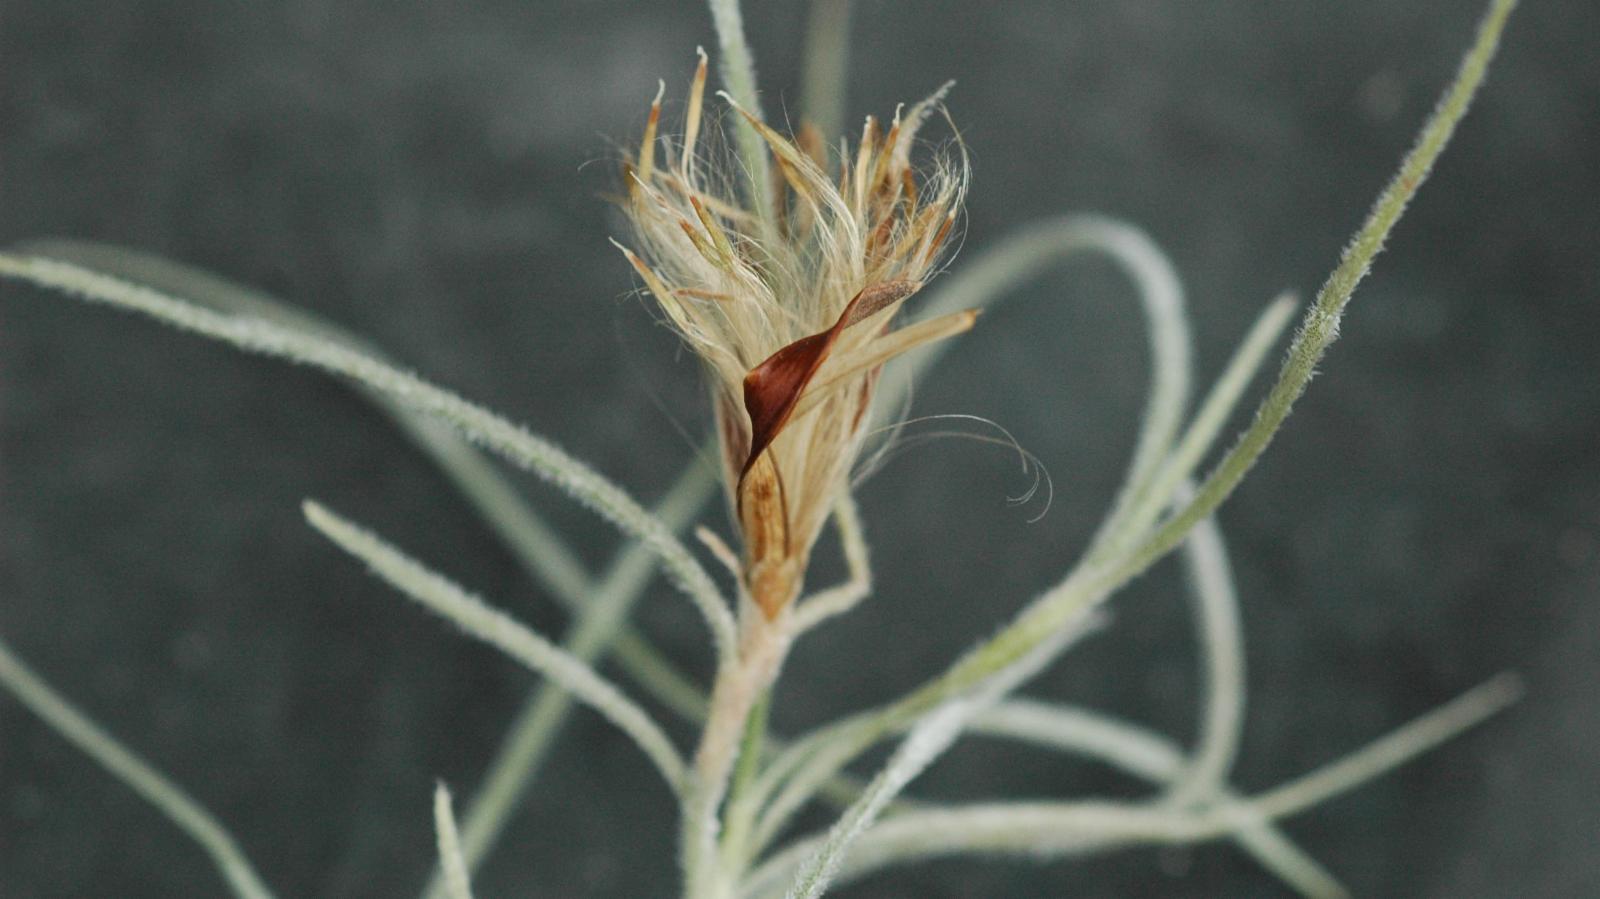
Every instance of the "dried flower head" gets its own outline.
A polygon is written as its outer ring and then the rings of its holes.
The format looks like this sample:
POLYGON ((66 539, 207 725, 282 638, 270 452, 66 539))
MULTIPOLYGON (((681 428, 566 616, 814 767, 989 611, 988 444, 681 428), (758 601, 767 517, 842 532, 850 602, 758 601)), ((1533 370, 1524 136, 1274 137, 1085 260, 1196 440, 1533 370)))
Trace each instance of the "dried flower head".
POLYGON ((761 137, 777 172, 768 190, 737 190, 732 155, 700 146, 707 61, 702 50, 689 95, 681 141, 667 141, 658 135, 663 87, 653 103, 638 156, 627 165, 628 195, 623 205, 633 225, 640 252, 622 249, 674 329, 699 356, 709 374, 729 485, 742 535, 744 587, 769 619, 777 615, 797 594, 812 547, 861 449, 874 386, 883 363, 917 346, 970 329, 976 312, 963 312, 895 329, 895 314, 934 272, 960 211, 967 175, 964 155, 937 154, 919 170, 910 160, 918 132, 939 106, 949 85, 909 108, 901 107, 885 129, 869 115, 854 151, 841 139, 835 161, 813 127, 786 138, 723 94, 723 98, 761 137))

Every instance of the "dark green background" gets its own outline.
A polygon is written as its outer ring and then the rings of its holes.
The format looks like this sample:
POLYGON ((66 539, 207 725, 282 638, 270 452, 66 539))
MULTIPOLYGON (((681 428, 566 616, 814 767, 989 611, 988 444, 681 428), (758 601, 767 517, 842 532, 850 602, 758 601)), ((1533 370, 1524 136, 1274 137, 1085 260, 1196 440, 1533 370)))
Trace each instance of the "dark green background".
MULTIPOLYGON (((1258 790, 1333 758, 1509 666, 1528 674, 1525 704, 1419 763, 1287 826, 1363 896, 1569 897, 1599 894, 1600 394, 1595 368, 1600 230, 1600 9, 1590 0, 1527 0, 1478 105, 1352 308, 1344 333, 1289 427, 1221 517, 1234 546, 1246 617, 1252 702, 1237 784, 1258 790)), ((685 463, 704 420, 696 370, 629 292, 630 274, 604 238, 622 227, 600 196, 615 184, 613 140, 634 141, 658 76, 679 96, 710 23, 696 2, 84 2, 0 1, 0 241, 59 235, 107 240, 170 255, 267 288, 370 336, 425 373, 546 433, 648 499, 685 463)), ((532 679, 399 600, 303 527, 299 499, 321 497, 553 633, 564 623, 420 457, 340 384, 34 290, 0 287, 0 632, 62 688, 229 822, 282 896, 395 896, 411 891, 432 859, 428 796, 435 776, 467 792, 532 679)), ((1067 210, 1095 210, 1137 221, 1171 251, 1190 288, 1202 374, 1214 374, 1259 307, 1280 288, 1315 289, 1451 72, 1480 11, 1478 2, 952 2, 860 4, 849 104, 852 119, 959 79, 949 107, 971 150, 975 177, 964 252, 991 245, 1022 222, 1067 210)), ((775 714, 785 732, 894 695, 994 626, 1063 571, 1098 519, 1131 444, 1146 362, 1129 290, 1102 264, 1078 264, 1033 284, 988 317, 919 389, 916 410, 993 417, 1050 465, 1057 497, 1043 522, 1002 501, 1019 486, 1011 458, 973 443, 939 442, 903 457, 861 491, 882 587, 869 606, 798 648, 775 714)), ((163 820, 10 701, 0 700, 0 897, 214 896, 222 889, 204 857, 163 820)), ((634 749, 590 715, 579 714, 480 886, 481 896, 671 895, 674 875, 670 802, 634 749)), ((1114 625, 1041 680, 1037 692, 1089 703, 1184 736, 1194 729, 1193 650, 1176 574, 1166 565, 1118 600, 1114 625)), ((1277 895, 1278 886, 1229 845, 1054 864, 955 862, 879 876, 843 896, 1277 895)), ((975 743, 917 785, 932 796, 1133 794, 1103 768, 975 743)), ((747 13, 772 115, 795 99, 800 7, 753 1, 747 13)), ((705 636, 681 599, 657 587, 643 617, 675 657, 703 670, 705 636)), ((598 565, 616 544, 606 528, 547 489, 529 493, 598 565)))

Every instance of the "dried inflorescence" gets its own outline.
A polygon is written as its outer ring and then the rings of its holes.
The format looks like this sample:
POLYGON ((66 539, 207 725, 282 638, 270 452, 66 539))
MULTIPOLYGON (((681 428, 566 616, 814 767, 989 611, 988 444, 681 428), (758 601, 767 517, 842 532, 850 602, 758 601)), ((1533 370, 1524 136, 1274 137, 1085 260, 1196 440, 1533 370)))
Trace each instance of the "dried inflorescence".
POLYGON ((660 139, 661 92, 652 105, 641 148, 625 169, 629 192, 623 203, 641 251, 622 249, 674 329, 701 358, 709 375, 729 486, 744 542, 743 577, 748 593, 769 619, 786 607, 799 591, 809 553, 860 451, 876 378, 884 362, 915 347, 970 329, 977 313, 961 312, 897 329, 891 326, 896 314, 933 274, 958 217, 966 185, 965 157, 937 153, 920 170, 911 159, 919 130, 938 109, 947 88, 896 114, 885 129, 870 115, 854 150, 841 138, 835 160, 813 127, 786 138, 723 94, 729 104, 761 137, 775 166, 774 184, 742 196, 729 176, 730 154, 706 153, 701 140, 707 62, 703 51, 691 86, 681 141, 660 139))

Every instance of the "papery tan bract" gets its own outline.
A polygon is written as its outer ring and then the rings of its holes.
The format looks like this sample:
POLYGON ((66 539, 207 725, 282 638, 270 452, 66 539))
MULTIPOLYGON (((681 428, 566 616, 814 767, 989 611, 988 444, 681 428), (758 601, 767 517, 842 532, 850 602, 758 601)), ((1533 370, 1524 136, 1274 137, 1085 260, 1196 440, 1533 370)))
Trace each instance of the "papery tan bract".
POLYGON ((911 165, 917 134, 939 106, 949 85, 914 106, 898 109, 886 132, 869 116, 854 151, 841 139, 834 162, 816 129, 803 126, 796 137, 785 137, 726 97, 729 106, 760 135, 775 166, 769 208, 757 208, 729 173, 735 163, 718 141, 702 141, 706 59, 703 52, 691 86, 682 135, 676 146, 660 136, 661 92, 651 107, 640 151, 625 167, 629 193, 623 204, 640 250, 622 249, 672 327, 698 355, 709 372, 728 485, 744 542, 744 586, 769 619, 782 610, 798 591, 810 550, 860 451, 877 373, 887 360, 926 342, 951 336, 972 327, 974 313, 959 313, 896 331, 891 325, 898 311, 932 275, 959 213, 966 186, 966 158, 935 153, 921 171, 911 165))

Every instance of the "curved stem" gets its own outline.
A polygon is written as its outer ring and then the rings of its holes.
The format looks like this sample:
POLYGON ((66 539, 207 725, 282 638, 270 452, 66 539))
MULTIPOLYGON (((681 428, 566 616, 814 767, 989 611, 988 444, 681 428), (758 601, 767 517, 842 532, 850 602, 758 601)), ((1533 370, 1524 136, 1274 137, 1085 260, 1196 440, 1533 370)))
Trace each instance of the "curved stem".
MULTIPOLYGON (((1105 801, 1051 802, 1012 801, 921 811, 910 811, 887 820, 861 837, 853 854, 839 874, 840 879, 853 878, 888 865, 955 854, 984 853, 1022 855, 1038 858, 1079 854, 1133 844, 1186 844, 1212 839, 1307 810, 1384 773, 1459 734, 1507 707, 1521 695, 1520 679, 1505 673, 1428 713, 1356 753, 1266 793, 1240 801, 1220 801, 1204 809, 1187 811, 1163 804, 1133 804, 1105 801)), ((801 841, 772 859, 752 876, 748 896, 770 895, 825 838, 820 836, 801 841)))
MULTIPOLYGON (((1093 214, 1074 214, 1030 224, 1007 238, 942 283, 927 302, 923 314, 932 318, 964 309, 987 307, 1054 265, 1085 253, 1103 254, 1121 268, 1134 285, 1145 314, 1150 352, 1151 384, 1133 456, 1113 508, 1100 534, 1114 530, 1128 511, 1137 492, 1166 457, 1179 430, 1190 390, 1192 354, 1182 285, 1169 259, 1141 229, 1115 219, 1093 214)), ((907 355, 903 375, 880 387, 880 408, 898 408, 907 386, 950 347, 938 342, 907 355)))
MULTIPOLYGON (((357 384, 357 391, 391 419, 418 449, 426 453, 516 555, 530 575, 571 611, 580 608, 593 590, 583 564, 558 533, 521 498, 517 490, 486 457, 451 428, 379 391, 357 384)), ((392 360, 372 343, 322 317, 248 287, 177 262, 122 247, 86 241, 53 239, 26 242, 15 247, 19 254, 49 258, 81 266, 180 297, 217 312, 264 319, 343 343, 355 350, 392 364, 392 360)))
MULTIPOLYGON (((1187 572, 1200 652, 1204 698, 1198 742, 1184 776, 1174 786, 1168 799, 1180 806, 1214 793, 1225 784, 1237 753, 1243 727, 1245 704, 1245 662, 1238 601, 1226 546, 1216 519, 1207 519, 1198 524, 1183 545, 1182 554, 1187 572)), ((1180 498, 1193 487, 1185 483, 1180 498)))
POLYGON ((822 894, 844 863, 853 843, 873 824, 889 803, 919 774, 949 749, 976 716, 993 707, 997 702, 1048 667, 1071 644, 1097 626, 1097 622, 1086 618, 1058 635, 1012 665, 996 673, 971 694, 953 697, 919 720, 886 764, 833 826, 818 848, 800 865, 787 895, 789 899, 814 899, 822 894))
MULTIPOLYGON (((548 681, 539 686, 508 731, 467 811, 462 832, 462 850, 468 868, 475 869, 490 851, 529 788, 536 773, 572 707, 573 696, 558 682, 548 681)), ((601 657, 614 639, 654 570, 650 557, 633 546, 620 553, 604 582, 595 590, 591 602, 577 612, 576 620, 561 647, 575 658, 591 664, 601 657)), ((686 472, 657 508, 657 514, 670 529, 678 530, 699 510, 705 490, 703 485, 713 479, 704 467, 696 465, 686 472)), ((424 895, 432 899, 444 899, 445 882, 437 871, 424 895)))
POLYGON ((410 598, 459 627, 466 634, 497 649, 537 673, 557 681, 630 737, 655 765, 668 785, 680 795, 685 788, 686 773, 683 761, 660 726, 629 697, 585 663, 501 611, 413 559, 385 541, 314 502, 306 501, 303 508, 307 522, 346 552, 369 565, 374 573, 410 598))
MULTIPOLYGON (((1174 494, 1193 473, 1236 408, 1240 399, 1290 321, 1295 307, 1292 296, 1286 293, 1270 303, 1258 317, 1236 349, 1177 443, 1165 460, 1133 493, 1123 515, 1101 529, 1097 552, 1124 551, 1140 536, 1146 533, 1153 522, 1174 503, 1174 494)), ((1194 494, 1191 489, 1185 492, 1185 501, 1194 494)))
POLYGON ((0 639, 0 684, 69 742, 146 800, 192 839, 208 856, 239 899, 271 899, 271 894, 229 831, 192 797, 81 712, 18 658, 4 641, 0 639))
POLYGON ((847 576, 844 582, 801 599, 797 605, 794 628, 796 635, 804 634, 828 619, 849 612, 872 593, 872 573, 869 548, 866 542, 863 528, 854 498, 846 491, 835 503, 833 519, 847 570, 847 576))
POLYGON ((1493 0, 1479 27, 1475 42, 1392 180, 1388 183, 1304 317, 1274 385, 1257 409, 1254 421, 1198 488, 1195 498, 1170 517, 1133 552, 1122 567, 1131 577, 1174 548, 1197 522, 1209 516, 1230 495, 1263 452, 1304 391, 1324 354, 1338 335, 1340 319, 1354 291, 1446 145, 1469 106, 1496 51, 1507 18, 1517 0, 1493 0))
POLYGON ((54 289, 78 298, 143 314, 179 329, 220 340, 242 350, 296 362, 351 379, 415 409, 447 421, 473 441, 540 476, 651 548, 660 558, 672 581, 688 596, 705 619, 721 655, 731 651, 735 630, 732 614, 708 574, 677 538, 619 487, 550 442, 477 405, 330 338, 257 318, 217 314, 199 305, 71 263, 45 258, 0 253, 0 275, 54 289))
MULTIPOLYGON (((603 580, 596 585, 560 535, 524 500, 514 485, 480 452, 450 428, 378 391, 356 385, 357 391, 388 416, 417 448, 429 456, 534 580, 578 620, 564 647, 578 657, 592 662, 610 647, 631 679, 680 716, 693 721, 704 719, 705 694, 625 622, 627 612, 642 594, 653 570, 651 551, 635 542, 616 556, 603 580), (607 637, 600 633, 608 623, 613 629, 607 637)), ((18 245, 18 252, 77 264, 189 299, 214 311, 261 318, 324 336, 384 360, 377 347, 330 322, 259 291, 173 261, 121 247, 76 240, 38 240, 18 245)), ((467 812, 462 829, 463 854, 470 870, 481 863, 529 784, 571 705, 558 685, 547 681, 535 690, 509 730, 467 812)), ((696 462, 679 478, 655 511, 670 530, 678 531, 695 517, 719 485, 710 467, 696 462)), ((432 899, 443 899, 444 882, 437 870, 425 894, 432 899)))
MULTIPOLYGON (((1148 729, 1086 709, 1013 698, 975 717, 968 730, 974 736, 1009 740, 1093 759, 1154 784, 1170 787, 1189 769, 1184 754, 1176 743, 1148 729)), ((1314 897, 1342 897, 1348 892, 1317 863, 1267 821, 1242 824, 1232 838, 1263 865, 1303 895, 1314 897)), ((1231 789, 1217 792, 1215 802, 1236 803, 1241 799, 1231 789)), ((756 873, 750 882, 767 882, 777 889, 775 879, 756 873)), ((774 866, 768 863, 762 870, 771 872, 774 866)))

